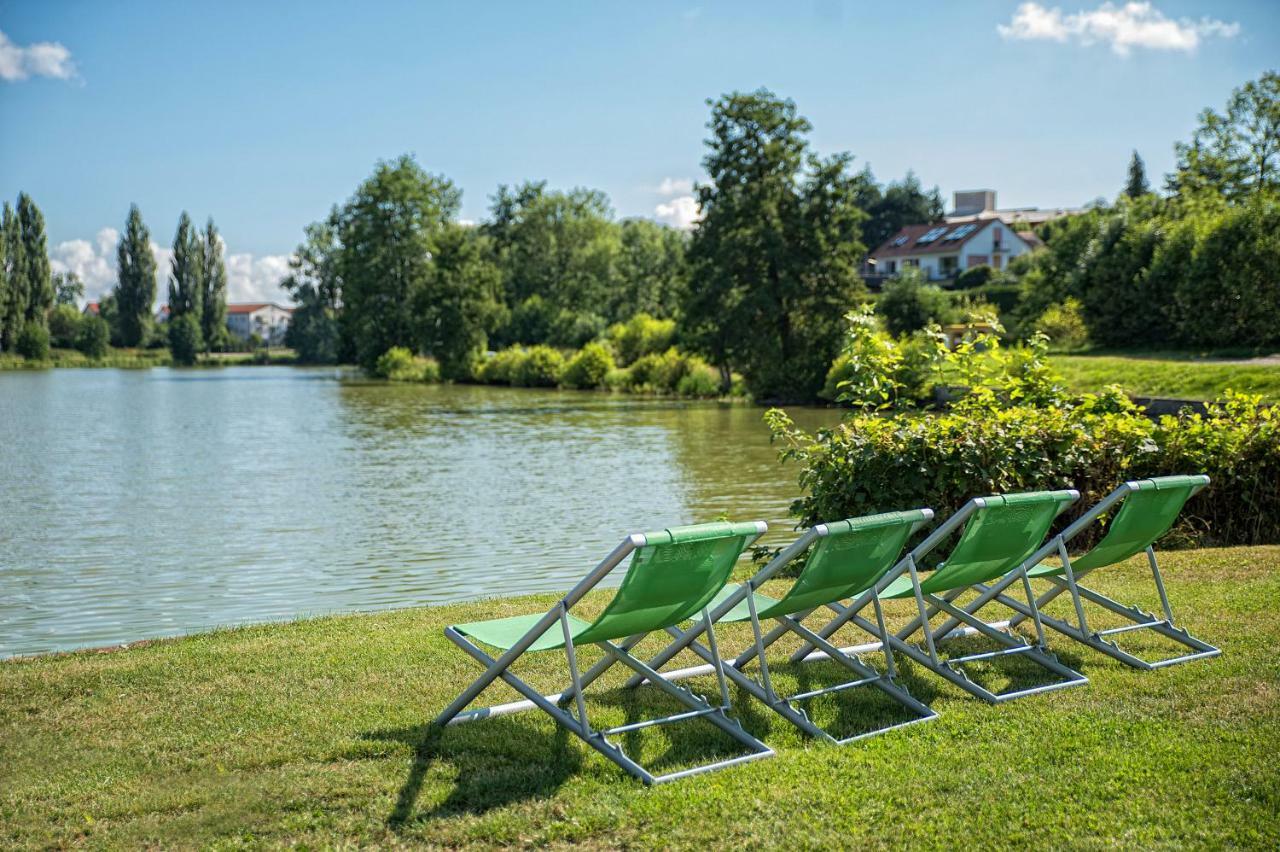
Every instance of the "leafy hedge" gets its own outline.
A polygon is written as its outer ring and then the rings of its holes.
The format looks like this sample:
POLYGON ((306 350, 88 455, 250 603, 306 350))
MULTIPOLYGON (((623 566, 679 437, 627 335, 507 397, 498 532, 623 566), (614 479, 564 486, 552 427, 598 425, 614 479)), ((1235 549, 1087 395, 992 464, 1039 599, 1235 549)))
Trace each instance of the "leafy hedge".
POLYGON ((1280 543, 1280 411, 1260 405, 1260 398, 1230 393, 1204 415, 1186 413, 1152 420, 1114 387, 1099 395, 1088 395, 1074 404, 1049 407, 966 408, 935 416, 858 414, 835 428, 810 435, 797 429, 785 412, 775 409, 765 414, 775 440, 783 443, 783 456, 801 462, 800 484, 806 494, 792 506, 803 525, 883 511, 929 506, 943 519, 973 496, 1003 492, 1074 487, 1083 495, 1063 525, 1126 480, 1169 474, 1206 473, 1213 482, 1189 504, 1179 520, 1175 542, 1221 545, 1280 543))

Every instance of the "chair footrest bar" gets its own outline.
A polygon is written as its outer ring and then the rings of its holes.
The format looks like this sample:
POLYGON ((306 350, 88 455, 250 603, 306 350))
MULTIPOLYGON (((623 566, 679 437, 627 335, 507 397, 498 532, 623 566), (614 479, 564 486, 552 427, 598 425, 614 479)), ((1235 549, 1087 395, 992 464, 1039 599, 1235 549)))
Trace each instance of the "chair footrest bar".
POLYGON ((1015 647, 952 658, 943 661, 943 664, 948 666, 1009 655, 1015 654, 1026 653, 1036 650, 1036 646, 1030 645, 1015 647))
POLYGON ((757 752, 722 761, 654 777, 651 783, 656 784, 661 784, 709 771, 715 770, 772 756, 776 753, 770 749, 766 751, 757 752))
POLYGON ((826 694, 833 693, 869 684, 874 683, 881 680, 881 676, 876 676, 853 681, 826 688, 814 690, 790 696, 782 700, 787 702, 798 701, 826 694))
POLYGON ((598 732, 605 736, 609 736, 654 726, 673 723, 703 716, 713 713, 721 712, 722 708, 714 707, 711 708, 674 714, 670 716, 626 724, 598 732))
POLYGON ((1096 636, 1105 636, 1137 630, 1144 629, 1148 629, 1160 626, 1173 626, 1164 620, 1134 624, 1109 629, 1095 632, 1096 636))

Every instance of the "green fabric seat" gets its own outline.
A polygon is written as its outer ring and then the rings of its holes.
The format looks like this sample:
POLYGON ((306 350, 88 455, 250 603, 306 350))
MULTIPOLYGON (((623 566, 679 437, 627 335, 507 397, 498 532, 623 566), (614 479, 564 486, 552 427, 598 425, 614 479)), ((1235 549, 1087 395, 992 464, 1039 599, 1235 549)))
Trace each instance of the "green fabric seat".
MULTIPOLYGON (((816 541, 795 582, 781 600, 758 593, 754 595, 757 614, 760 619, 791 615, 857 596, 871 588, 896 564, 906 541, 915 527, 931 518, 932 514, 922 509, 880 514, 826 524, 827 534, 816 541)), ((745 598, 718 620, 722 622, 736 622, 750 619, 749 604, 745 598)), ((720 593, 713 602, 712 609, 740 588, 730 587, 720 593)))
MULTIPOLYGON (((1172 526, 1187 501, 1196 490, 1203 487, 1205 480, 1204 476, 1168 476, 1139 481, 1133 484, 1134 489, 1124 499, 1120 509, 1108 527, 1104 538, 1088 552, 1071 560, 1073 571, 1081 572, 1118 563, 1146 550, 1172 526)), ((1041 577, 1065 574, 1062 564, 1045 563, 1028 570, 1030 577, 1041 577)))
MULTIPOLYGON (((1060 490, 983 497, 985 505, 970 517, 948 559, 920 581, 921 592, 935 594, 997 579, 1017 568, 1040 547, 1054 520, 1064 507, 1079 498, 1074 491, 1060 490)), ((881 593, 881 598, 900 599, 914 596, 914 587, 910 575, 902 575, 881 593)))
MULTIPOLYGON (((755 523, 714 523, 672 528, 645 535, 646 544, 634 552, 626 575, 606 609, 592 623, 568 615, 574 644, 617 640, 679 624, 701 612, 723 588, 741 552, 760 532, 755 523)), ((502 651, 515 645, 545 614, 535 614, 454 625, 456 631, 502 651)), ((535 652, 564 647, 563 628, 556 622, 527 649, 535 652)))

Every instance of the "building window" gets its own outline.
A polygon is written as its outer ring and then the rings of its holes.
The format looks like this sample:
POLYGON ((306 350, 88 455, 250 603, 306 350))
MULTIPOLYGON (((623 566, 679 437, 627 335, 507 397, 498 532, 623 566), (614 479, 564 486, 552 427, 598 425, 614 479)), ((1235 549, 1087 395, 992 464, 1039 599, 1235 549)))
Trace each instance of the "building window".
POLYGON ((886 274, 894 274, 897 272, 897 268, 896 261, 892 260, 886 262, 886 274))
POLYGON ((958 258, 954 256, 947 256, 939 259, 939 273, 944 277, 954 276, 958 268, 958 258))
POLYGON ((920 264, 919 259, 915 258, 908 258, 903 260, 903 268, 919 268, 920 264))
POLYGON ((992 259, 992 265, 996 270, 1001 269, 1002 265, 1002 255, 995 255, 992 259))
POLYGON ((1002 236, 1002 228, 998 227, 993 227, 993 246, 996 251, 1001 250, 1002 236))

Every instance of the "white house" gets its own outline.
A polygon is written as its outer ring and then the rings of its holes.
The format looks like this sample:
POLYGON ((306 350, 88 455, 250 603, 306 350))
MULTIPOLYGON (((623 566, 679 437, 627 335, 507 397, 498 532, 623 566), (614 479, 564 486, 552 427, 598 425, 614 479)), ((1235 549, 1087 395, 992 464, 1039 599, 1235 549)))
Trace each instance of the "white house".
POLYGON ((952 278, 962 270, 981 265, 1002 269, 1014 258, 1031 251, 1041 243, 1032 233, 1017 233, 1001 219, 976 219, 957 223, 910 225, 903 228, 870 254, 868 262, 876 276, 892 276, 909 267, 920 268, 929 280, 942 280, 952 278))
POLYGON ((270 345, 278 345, 282 343, 292 313, 292 309, 271 303, 228 303, 226 325, 231 335, 246 341, 253 335, 257 335, 270 345))

